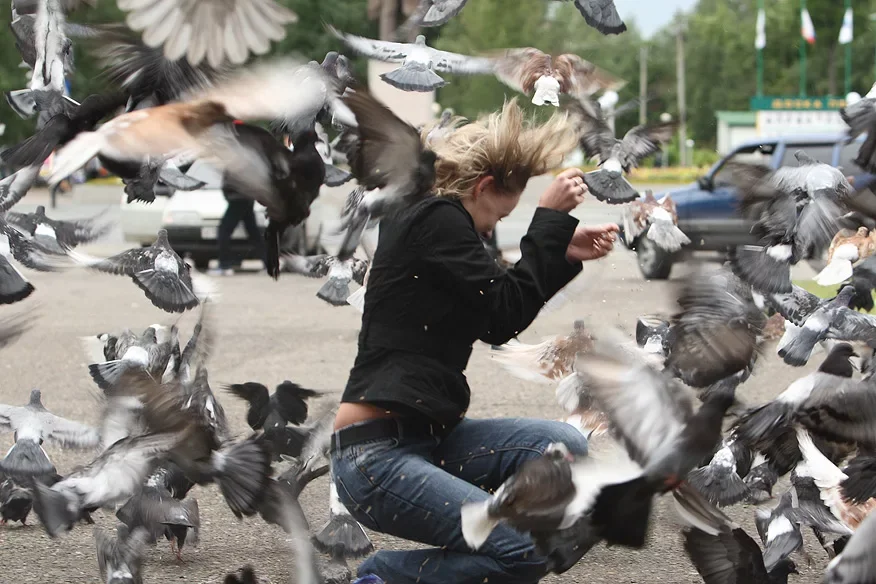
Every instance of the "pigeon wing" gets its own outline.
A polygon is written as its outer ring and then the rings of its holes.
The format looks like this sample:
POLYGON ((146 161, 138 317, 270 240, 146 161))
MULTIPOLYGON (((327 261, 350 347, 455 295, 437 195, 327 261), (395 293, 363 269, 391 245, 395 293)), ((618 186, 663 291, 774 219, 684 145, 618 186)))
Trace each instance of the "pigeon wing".
POLYGON ((587 98, 568 102, 566 107, 577 124, 580 145, 588 159, 598 157, 602 163, 610 157, 613 149, 617 142, 611 130, 605 121, 598 105, 587 98))
POLYGON ((666 375, 658 372, 623 350, 617 343, 604 341, 602 334, 597 334, 594 351, 577 356, 576 370, 589 388, 600 409, 606 414, 623 441, 631 458, 640 464, 645 465, 651 454, 680 433, 684 424, 693 412, 692 400, 683 389, 666 375))
POLYGON ((327 28, 332 34, 346 43, 353 51, 369 58, 392 63, 402 63, 408 56, 414 45, 386 41, 376 40, 341 32, 329 25, 327 28))
POLYGON ((662 144, 671 140, 676 127, 675 122, 668 122, 651 125, 637 126, 628 131, 622 142, 623 157, 621 161, 623 167, 627 169, 637 166, 640 161, 650 155, 660 150, 662 144))
POLYGON ((551 75, 552 69, 551 56, 535 48, 510 49, 496 60, 495 74, 498 79, 510 87, 528 95, 534 91, 535 83, 540 77, 551 75))
POLYGON ((351 169, 359 182, 368 190, 376 188, 384 188, 391 184, 403 191, 412 187, 419 169, 423 147, 419 134, 414 127, 398 118, 392 111, 362 89, 342 98, 345 104, 353 111, 357 121, 359 141, 357 155, 351 162, 351 169))
POLYGON ((432 59, 432 68, 439 72, 462 74, 488 74, 493 72, 496 65, 494 60, 486 57, 475 57, 429 48, 432 59))
POLYGON ((281 41, 285 36, 285 26, 298 20, 297 15, 281 4, 272 0, 233 0, 222 2, 208 1, 188 2, 177 0, 170 3, 150 0, 121 0, 118 5, 119 9, 127 13, 126 23, 132 30, 142 31, 144 42, 151 47, 163 46, 166 57, 174 61, 184 59, 195 66, 205 60, 213 67, 219 67, 226 59, 237 65, 243 64, 251 53, 259 55, 269 52, 271 41, 281 41))
POLYGON ((100 438, 98 430, 89 426, 74 421, 68 420, 47 412, 41 412, 39 415, 45 429, 45 437, 66 447, 91 448, 98 445, 100 438))
POLYGON ((561 91, 568 94, 579 98, 588 97, 600 91, 618 91, 625 86, 626 82, 610 74, 591 63, 574 54, 563 54, 554 59, 554 68, 560 80, 561 91))

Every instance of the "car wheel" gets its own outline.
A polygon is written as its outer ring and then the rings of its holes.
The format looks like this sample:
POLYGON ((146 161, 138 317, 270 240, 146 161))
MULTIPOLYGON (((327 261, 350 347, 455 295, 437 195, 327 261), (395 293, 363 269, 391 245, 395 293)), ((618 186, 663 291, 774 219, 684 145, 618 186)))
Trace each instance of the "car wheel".
POLYGON ((653 241, 645 237, 641 237, 635 243, 638 264, 643 275, 646 279, 653 280, 665 280, 669 278, 673 262, 673 256, 656 246, 653 241))

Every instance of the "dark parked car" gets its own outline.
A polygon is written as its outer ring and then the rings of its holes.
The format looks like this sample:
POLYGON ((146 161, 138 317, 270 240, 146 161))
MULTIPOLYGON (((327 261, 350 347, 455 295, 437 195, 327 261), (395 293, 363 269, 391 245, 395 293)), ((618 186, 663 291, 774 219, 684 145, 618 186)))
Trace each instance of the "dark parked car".
MULTIPOLYGON (((691 186, 656 196, 670 195, 676 204, 679 228, 687 234, 692 242, 681 251, 673 254, 657 248, 652 241, 642 234, 628 246, 636 252, 642 274, 649 279, 668 279, 674 263, 684 261, 686 255, 693 251, 726 253, 731 247, 756 243, 750 233, 751 224, 742 218, 738 210, 737 192, 729 183, 728 173, 723 171, 728 161, 766 164, 774 169, 784 166, 796 166, 795 152, 800 149, 818 160, 841 168, 847 176, 861 173, 853 161, 863 138, 847 145, 845 135, 802 135, 764 139, 743 144, 714 165, 710 171, 691 186)), ((854 206, 866 212, 876 214, 876 197, 864 190, 855 197, 854 206)))

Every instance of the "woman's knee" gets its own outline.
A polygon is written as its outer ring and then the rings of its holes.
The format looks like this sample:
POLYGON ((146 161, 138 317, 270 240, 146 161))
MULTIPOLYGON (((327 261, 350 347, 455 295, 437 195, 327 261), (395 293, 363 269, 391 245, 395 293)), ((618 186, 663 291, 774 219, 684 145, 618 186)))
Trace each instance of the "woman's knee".
POLYGON ((546 442, 546 446, 551 443, 561 443, 565 445, 571 453, 577 456, 586 456, 588 453, 588 442, 585 436, 576 428, 570 424, 564 422, 550 421, 545 429, 543 435, 546 442))

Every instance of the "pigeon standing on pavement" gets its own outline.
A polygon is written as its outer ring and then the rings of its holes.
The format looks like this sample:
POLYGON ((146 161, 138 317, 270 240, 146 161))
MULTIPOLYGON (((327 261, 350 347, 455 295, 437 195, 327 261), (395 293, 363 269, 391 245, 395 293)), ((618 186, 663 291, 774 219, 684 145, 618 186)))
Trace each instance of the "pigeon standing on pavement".
POLYGON ((55 468, 41 446, 44 440, 50 440, 66 447, 91 448, 97 446, 99 439, 98 431, 88 426, 56 416, 48 411, 41 402, 41 390, 33 389, 28 404, 22 407, 16 406, 0 405, 0 429, 10 430, 15 433, 15 443, 0 462, 0 471, 15 476, 42 476, 55 473, 55 468))

